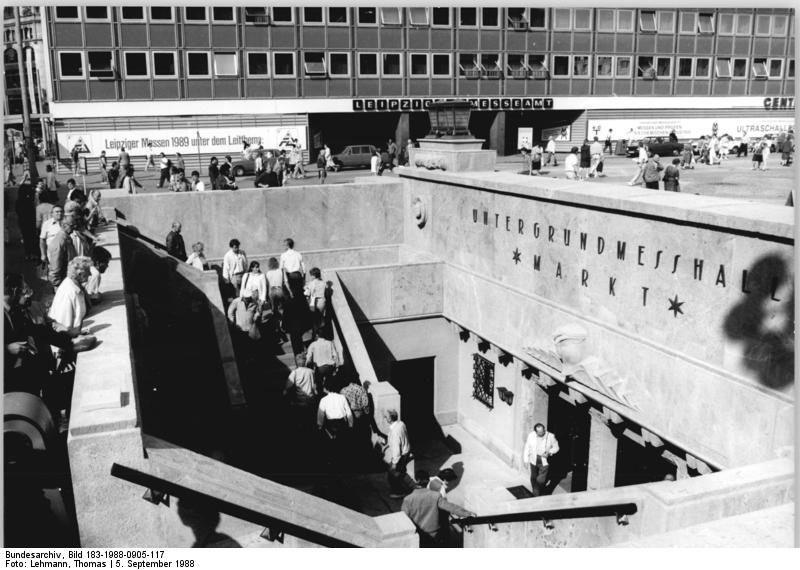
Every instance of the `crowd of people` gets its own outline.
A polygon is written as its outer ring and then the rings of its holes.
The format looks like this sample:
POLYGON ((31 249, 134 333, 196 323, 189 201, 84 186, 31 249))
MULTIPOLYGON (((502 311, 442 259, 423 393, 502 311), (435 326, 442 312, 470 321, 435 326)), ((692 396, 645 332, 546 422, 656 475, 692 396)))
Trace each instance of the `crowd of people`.
POLYGON ((71 177, 66 183, 66 199, 61 202, 57 189, 61 187, 48 168, 47 174, 33 185, 26 183, 20 184, 15 207, 23 248, 25 262, 31 263, 38 278, 44 282, 37 299, 22 273, 6 273, 4 294, 5 322, 5 391, 29 392, 42 398, 63 432, 68 422, 76 353, 95 347, 96 339, 84 326, 84 320, 101 298, 100 291, 101 278, 111 259, 110 251, 101 246, 95 232, 106 223, 101 206, 101 192, 95 189, 87 194, 71 177))

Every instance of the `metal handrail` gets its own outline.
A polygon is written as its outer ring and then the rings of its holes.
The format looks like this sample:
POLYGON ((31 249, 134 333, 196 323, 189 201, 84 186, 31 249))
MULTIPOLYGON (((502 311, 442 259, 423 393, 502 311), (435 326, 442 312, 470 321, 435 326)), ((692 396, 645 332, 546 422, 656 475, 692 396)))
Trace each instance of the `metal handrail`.
POLYGON ((453 522, 463 527, 474 526, 484 524, 492 524, 521 522, 537 520, 552 520, 612 516, 620 517, 624 515, 631 515, 638 512, 638 503, 630 499, 610 504, 566 507, 519 512, 505 513, 485 514, 455 519, 453 522))

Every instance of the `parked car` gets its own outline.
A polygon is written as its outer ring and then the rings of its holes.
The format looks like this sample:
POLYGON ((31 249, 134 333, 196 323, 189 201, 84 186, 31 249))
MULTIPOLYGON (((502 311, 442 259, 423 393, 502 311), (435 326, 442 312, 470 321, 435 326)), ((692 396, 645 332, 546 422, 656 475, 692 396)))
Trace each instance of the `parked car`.
POLYGON ((332 155, 332 159, 338 170, 345 167, 352 168, 369 168, 371 165, 371 158, 376 151, 376 147, 372 145, 348 145, 340 152, 332 155))
MULTIPOLYGON (((652 154, 657 154, 661 156, 678 155, 682 152, 684 143, 678 142, 670 142, 669 136, 663 137, 646 137, 641 140, 652 154)), ((627 148, 627 157, 634 157, 638 155, 638 151, 639 141, 633 141, 627 148)))
MULTIPOLYGON (((255 174, 255 159, 246 159, 242 158, 233 162, 231 171, 234 177, 238 178, 244 176, 255 174)), ((280 150, 276 149, 264 149, 264 155, 265 157, 268 150, 272 152, 274 156, 279 156, 280 150)))

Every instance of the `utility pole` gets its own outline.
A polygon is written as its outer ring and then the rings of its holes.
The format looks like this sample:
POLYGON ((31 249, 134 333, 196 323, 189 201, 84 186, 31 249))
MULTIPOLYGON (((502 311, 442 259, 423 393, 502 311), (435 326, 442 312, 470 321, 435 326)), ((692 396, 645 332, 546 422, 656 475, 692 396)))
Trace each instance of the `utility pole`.
POLYGON ((24 151, 27 159, 30 176, 30 181, 33 182, 39 178, 38 171, 36 167, 36 154, 31 133, 31 124, 30 111, 28 97, 28 87, 27 72, 25 68, 24 53, 22 42, 22 35, 20 15, 20 6, 14 7, 15 29, 15 39, 20 82, 22 107, 23 113, 23 123, 24 151))

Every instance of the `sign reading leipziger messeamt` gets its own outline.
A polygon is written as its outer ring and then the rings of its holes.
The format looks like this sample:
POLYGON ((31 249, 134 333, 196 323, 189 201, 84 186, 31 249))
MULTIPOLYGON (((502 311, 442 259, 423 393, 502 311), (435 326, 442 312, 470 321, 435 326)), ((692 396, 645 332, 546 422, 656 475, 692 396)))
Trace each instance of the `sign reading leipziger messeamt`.
POLYGON ((437 101, 457 100, 470 102, 472 108, 478 110, 519 110, 552 109, 554 105, 553 98, 507 97, 494 97, 492 98, 462 98, 458 99, 426 98, 378 98, 356 99, 352 101, 353 111, 423 111, 429 108, 430 104, 437 101))
POLYGON ((302 126, 288 127, 242 127, 193 129, 189 128, 95 131, 58 132, 57 137, 61 155, 66 157, 76 145, 80 146, 80 152, 91 157, 99 156, 102 150, 109 156, 116 156, 123 147, 133 156, 142 156, 148 153, 148 143, 152 144, 152 152, 156 155, 161 152, 172 156, 177 152, 184 154, 199 153, 216 153, 223 154, 241 152, 245 142, 255 146, 261 145, 266 149, 279 148, 283 142, 296 138, 301 148, 307 149, 306 128, 302 126))

